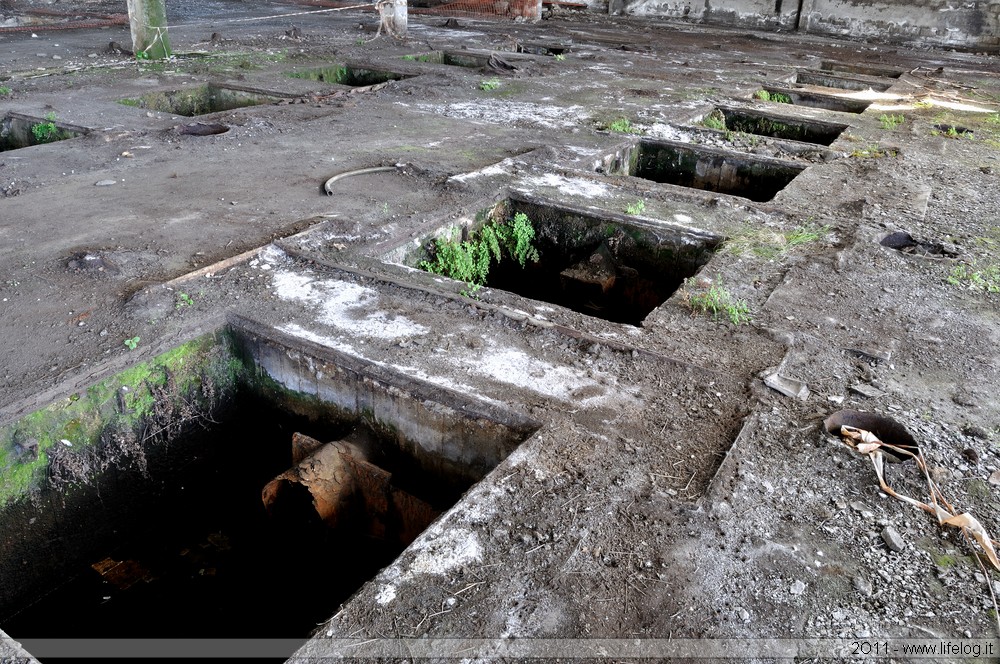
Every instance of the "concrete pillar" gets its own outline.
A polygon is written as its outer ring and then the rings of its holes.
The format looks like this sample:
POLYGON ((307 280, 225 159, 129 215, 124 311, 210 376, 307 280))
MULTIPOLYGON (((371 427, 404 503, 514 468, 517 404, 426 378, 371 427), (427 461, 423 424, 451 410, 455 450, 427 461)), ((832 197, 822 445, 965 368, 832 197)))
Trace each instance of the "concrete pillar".
POLYGON ((407 0, 394 0, 393 9, 393 19, 394 37, 402 38, 406 36, 408 28, 408 9, 407 0))
POLYGON ((510 5, 510 12, 511 16, 516 17, 520 16, 529 21, 534 22, 541 20, 542 0, 511 0, 510 5))
POLYGON ((165 10, 165 0, 127 0, 131 31, 133 42, 133 49, 138 59, 146 59, 157 60, 169 58, 172 54, 169 43, 165 10))

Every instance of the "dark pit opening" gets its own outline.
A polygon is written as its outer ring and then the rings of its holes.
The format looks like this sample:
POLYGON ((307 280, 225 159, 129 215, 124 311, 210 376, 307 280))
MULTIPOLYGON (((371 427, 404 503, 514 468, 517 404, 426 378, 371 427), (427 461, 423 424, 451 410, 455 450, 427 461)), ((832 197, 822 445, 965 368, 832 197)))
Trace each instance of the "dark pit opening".
MULTIPOLYGON (((540 254, 537 262, 527 261, 523 269, 515 260, 505 260, 491 267, 486 285, 611 321, 639 326, 648 314, 667 300, 688 277, 692 276, 709 260, 722 238, 669 224, 646 224, 622 215, 608 215, 519 194, 491 211, 492 217, 509 218, 520 212, 527 216, 535 230, 534 244, 540 254)), ((433 242, 429 239, 424 246, 433 252, 433 242)))
POLYGON ((872 65, 864 64, 854 64, 842 63, 834 61, 823 61, 820 66, 820 69, 828 71, 850 74, 857 74, 875 77, 897 79, 905 72, 903 70, 872 65))
POLYGON ((720 107, 716 109, 723 115, 726 129, 733 131, 829 146, 847 129, 846 125, 782 116, 745 109, 720 107))
POLYGON ((50 117, 40 118, 11 113, 7 113, 0 122, 0 152, 18 149, 75 138, 86 134, 87 130, 62 123, 50 117))
POLYGON ((455 52, 449 51, 433 51, 426 53, 402 56, 403 61, 412 61, 468 68, 481 68, 487 66, 490 60, 489 54, 455 52))
POLYGON ((629 159, 629 175, 657 182, 682 186, 737 196, 759 202, 770 201, 799 174, 804 170, 804 166, 776 159, 728 152, 716 149, 669 141, 642 140, 634 149, 629 159))
MULTIPOLYGON (((107 639, 253 638, 287 640, 293 645, 275 661, 282 661, 379 569, 391 562, 426 526, 539 426, 493 407, 323 349, 311 354, 285 345, 286 340, 243 330, 237 333, 241 350, 253 359, 249 376, 267 376, 243 387, 226 409, 193 420, 156 445, 148 445, 140 463, 114 465, 69 490, 44 489, 34 500, 12 503, 0 515, 4 537, 0 544, 0 627, 30 648, 33 640, 80 638, 107 639), (266 504, 263 494, 304 460, 313 469, 319 454, 341 439, 355 451, 341 459, 339 469, 364 465, 351 494, 322 494, 325 504, 336 504, 335 519, 320 511, 321 498, 307 482, 287 482, 277 499, 266 504), (308 434, 323 447, 304 446, 296 432, 308 434), (310 385, 305 394, 290 392, 279 384, 310 385)), ((59 457, 76 452, 68 446, 59 457)))
POLYGON ((188 117, 198 116, 207 114, 278 102, 279 97, 235 88, 207 84, 190 88, 148 93, 137 98, 121 99, 119 103, 130 106, 188 117))
POLYGON ((795 83, 823 87, 858 91, 873 90, 881 92, 890 88, 893 82, 881 81, 872 78, 859 78, 837 75, 822 71, 811 71, 807 70, 796 73, 795 83))
POLYGON ((765 86, 764 88, 773 98, 787 98, 789 104, 847 113, 859 114, 863 112, 872 104, 874 100, 852 98, 845 93, 844 96, 811 92, 789 88, 769 87, 765 86))
MULTIPOLYGON (((899 448, 913 455, 918 455, 920 451, 918 443, 903 425, 897 421, 886 416, 864 411, 848 410, 841 410, 832 414, 824 420, 824 427, 827 432, 835 436, 840 436, 842 426, 847 426, 868 431, 876 435, 882 442, 899 448)), ((893 454, 892 450, 883 448, 883 451, 901 460, 908 460, 913 457, 900 453, 893 454)))
POLYGON ((401 80, 412 76, 392 71, 343 65, 309 69, 304 71, 287 73, 288 77, 304 79, 331 84, 339 84, 354 87, 368 86, 395 80, 401 80))
POLYGON ((572 50, 572 44, 545 42, 518 42, 516 52, 537 55, 551 56, 564 55, 572 50))

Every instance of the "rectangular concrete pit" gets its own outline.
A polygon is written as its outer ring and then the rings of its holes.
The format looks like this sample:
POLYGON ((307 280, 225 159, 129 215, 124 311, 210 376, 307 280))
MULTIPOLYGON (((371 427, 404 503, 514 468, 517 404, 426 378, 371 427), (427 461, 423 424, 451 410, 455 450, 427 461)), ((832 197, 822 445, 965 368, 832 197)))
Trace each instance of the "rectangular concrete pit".
POLYGON ((822 145, 830 146, 849 125, 839 124, 784 116, 748 109, 725 107, 716 108, 724 117, 726 130, 734 131, 822 145))
POLYGON ((737 196, 760 202, 770 201, 804 169, 802 165, 771 158, 732 153, 717 149, 664 140, 641 140, 623 162, 629 165, 626 174, 652 181, 737 196))
POLYGON ((286 74, 290 77, 311 80, 331 84, 337 84, 355 87, 359 87, 378 84, 394 80, 401 80, 412 76, 393 71, 345 64, 313 68, 298 72, 290 72, 286 74))
POLYGON ((834 61, 826 60, 821 63, 820 68, 822 70, 833 72, 838 72, 848 74, 856 74, 880 78, 898 79, 904 72, 898 69, 880 67, 875 65, 842 63, 834 61))
MULTIPOLYGON (((516 261, 506 260, 491 266, 486 285, 611 321, 639 326, 647 315, 671 296, 686 278, 694 275, 709 259, 723 238, 666 223, 643 221, 622 214, 594 212, 519 192, 486 213, 488 219, 509 219, 518 213, 526 214, 535 231, 534 245, 540 254, 537 262, 527 261, 523 269, 516 261)), ((422 243, 423 250, 408 261, 417 266, 433 249, 434 242, 431 236, 422 243)), ((439 235, 448 236, 455 229, 442 229, 439 235)), ((467 235, 474 236, 478 228, 468 228, 467 235)))
POLYGON ((394 465, 408 464, 433 479, 434 484, 461 492, 480 479, 508 455, 538 427, 538 423, 458 394, 304 341, 241 320, 236 323, 235 335, 245 356, 279 385, 299 396, 284 405, 297 412, 315 417, 325 414, 330 417, 360 419, 391 443, 382 453, 397 460, 394 465), (310 400, 309 407, 302 405, 302 395, 310 400))
MULTIPOLYGON (((178 368, 157 392, 159 368, 135 367, 85 391, 78 401, 63 400, 41 416, 34 414, 13 425, 22 450, 27 426, 55 416, 58 428, 37 452, 62 477, 75 473, 71 484, 39 485, 35 496, 7 503, 0 514, 0 626, 20 641, 45 638, 209 637, 278 638, 301 641, 378 570, 391 562, 419 532, 537 429, 539 424, 507 411, 323 348, 302 348, 302 343, 246 321, 234 321, 231 328, 215 334, 216 342, 194 342, 224 374, 241 367, 234 391, 220 389, 212 406, 194 396, 205 391, 194 382, 214 373, 197 365, 205 360, 186 350, 169 351, 149 365, 178 368), (361 486, 334 528, 319 519, 307 494, 285 491, 279 510, 266 510, 261 491, 294 464, 293 432, 303 432, 323 443, 342 440, 364 449, 372 472, 391 481, 392 496, 383 496, 378 487, 361 486), (151 400, 151 419, 137 420, 133 443, 114 443, 106 423, 94 422, 100 442, 86 443, 88 423, 73 417, 72 408, 108 418, 151 400), (167 391, 196 411, 169 416, 167 391), (376 523, 370 507, 389 498, 389 516, 376 523), (333 573, 309 574, 313 563, 333 573), (58 442, 60 436, 74 439, 72 447, 58 442), (73 620, 51 620, 54 614, 73 616, 73 620), (166 427, 167 435, 149 435, 166 427)), ((6 452, 9 430, 0 431, 0 452, 6 452)))
POLYGON ((149 93, 137 98, 131 98, 120 100, 122 104, 150 110, 164 112, 187 117, 191 117, 276 102, 281 98, 260 92, 210 84, 206 84, 197 87, 149 93))
POLYGON ((550 56, 563 55, 571 51, 572 47, 568 44, 555 43, 549 42, 519 42, 517 46, 517 52, 529 54, 550 56))
POLYGON ((427 53, 403 56, 403 61, 413 61, 452 66, 476 69, 486 67, 490 61, 491 53, 480 53, 457 51, 433 51, 427 53))
POLYGON ((873 100, 853 98, 846 93, 842 96, 838 95, 811 92, 789 88, 764 86, 764 89, 773 97, 786 96, 791 104, 840 112, 858 114, 864 112, 873 100))
POLYGON ((832 74, 828 72, 804 70, 797 73, 794 79, 796 83, 821 87, 859 91, 871 90, 883 92, 893 85, 893 81, 880 80, 874 77, 852 77, 832 74))
POLYGON ((0 152, 19 149, 32 146, 75 138, 86 134, 89 130, 46 118, 41 118, 15 113, 7 113, 0 122, 0 152))

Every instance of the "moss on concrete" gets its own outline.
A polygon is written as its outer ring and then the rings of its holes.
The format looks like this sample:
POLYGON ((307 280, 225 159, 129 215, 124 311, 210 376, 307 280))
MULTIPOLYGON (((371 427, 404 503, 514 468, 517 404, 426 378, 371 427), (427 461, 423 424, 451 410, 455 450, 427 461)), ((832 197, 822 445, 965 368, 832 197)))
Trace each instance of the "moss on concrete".
POLYGON ((155 414, 158 408, 172 411, 181 406, 210 410, 225 397, 233 395, 245 371, 244 364, 230 352, 231 345, 225 332, 203 336, 130 368, 0 428, 0 505, 5 505, 40 487, 46 478, 51 448, 61 444, 76 453, 82 453, 97 444, 106 430, 127 431, 140 435, 144 426, 155 414))

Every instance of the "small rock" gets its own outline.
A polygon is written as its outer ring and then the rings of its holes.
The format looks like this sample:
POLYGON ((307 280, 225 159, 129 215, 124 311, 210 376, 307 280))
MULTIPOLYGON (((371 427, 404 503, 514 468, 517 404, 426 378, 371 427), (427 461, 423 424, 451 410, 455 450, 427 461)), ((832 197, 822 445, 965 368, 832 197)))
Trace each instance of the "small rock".
POLYGON ((864 518, 870 518, 874 516, 873 512, 869 509, 867 505, 860 501, 853 501, 850 503, 850 507, 861 514, 864 518))
POLYGON ((805 592, 806 584, 800 580, 796 580, 792 585, 790 589, 790 593, 794 595, 801 595, 805 592))
POLYGON ((112 179, 108 179, 106 180, 102 180, 95 183, 95 186, 110 186, 116 184, 116 181, 112 179))
POLYGON ((866 578, 860 575, 853 578, 853 584, 858 593, 866 597, 871 597, 873 593, 873 587, 870 581, 866 578))
POLYGON ((970 463, 974 465, 978 465, 979 461, 979 455, 974 449, 970 448, 965 448, 961 453, 962 457, 970 463))
POLYGON ((963 429, 963 433, 968 436, 983 439, 989 439, 989 432, 981 427, 974 425, 966 425, 963 429))
POLYGON ((786 396, 799 399, 804 401, 808 399, 810 392, 806 383, 801 381, 775 373, 764 377, 764 384, 786 396))
POLYGON ((848 387, 850 392, 857 394, 866 398, 876 398, 885 396, 885 392, 871 385, 860 383, 848 387))
POLYGON ((997 471, 992 472, 988 479, 990 484, 996 486, 1000 486, 1000 470, 995 470, 997 471))
POLYGON ((906 543, 900 534, 891 526, 886 526, 881 532, 881 536, 888 548, 895 552, 900 552, 904 550, 906 543))
POLYGON ((742 622, 749 623, 751 617, 749 612, 743 607, 739 607, 736 612, 742 622))

